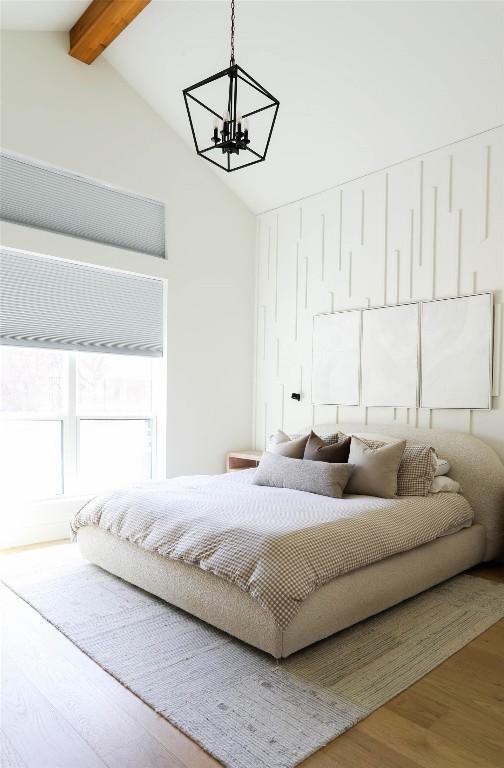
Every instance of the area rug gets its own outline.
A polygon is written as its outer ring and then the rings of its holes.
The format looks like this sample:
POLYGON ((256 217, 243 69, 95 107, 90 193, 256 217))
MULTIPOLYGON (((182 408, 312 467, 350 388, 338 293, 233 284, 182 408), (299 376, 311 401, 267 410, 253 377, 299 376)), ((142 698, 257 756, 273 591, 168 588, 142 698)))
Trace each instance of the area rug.
POLYGON ((228 768, 291 768, 397 695, 504 616, 504 586, 467 575, 457 577, 391 609, 279 662, 82 560, 74 545, 10 556, 3 567, 2 580, 98 664, 228 768))

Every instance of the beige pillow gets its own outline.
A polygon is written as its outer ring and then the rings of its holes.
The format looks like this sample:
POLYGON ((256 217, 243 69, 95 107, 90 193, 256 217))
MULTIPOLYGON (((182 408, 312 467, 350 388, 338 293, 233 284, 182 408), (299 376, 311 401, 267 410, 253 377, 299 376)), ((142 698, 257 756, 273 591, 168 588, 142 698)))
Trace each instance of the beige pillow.
MULTIPOLYGON (((436 456, 433 448, 428 445, 413 443, 408 441, 399 467, 397 482, 397 496, 426 496, 430 493, 435 473, 436 463, 436 456)), ((375 449, 389 443, 389 441, 372 440, 363 437, 362 441, 370 447, 375 449)))
POLYGON ((309 435, 305 435, 296 439, 292 439, 285 433, 281 430, 278 430, 276 434, 271 437, 270 441, 269 452, 291 458, 302 459, 303 457, 305 448, 308 441, 309 435))
MULTIPOLYGON (((278 429, 276 433, 270 435, 270 441, 269 443, 270 447, 274 445, 286 442, 294 438, 292 438, 282 430, 278 429)), ((292 437, 299 437, 302 435, 295 435, 292 437)))
POLYGON ((370 447, 363 441, 352 435, 349 458, 349 463, 355 467, 344 492, 348 494, 358 494, 389 498, 393 498, 397 491, 397 475, 406 444, 405 440, 394 442, 375 449, 370 447))

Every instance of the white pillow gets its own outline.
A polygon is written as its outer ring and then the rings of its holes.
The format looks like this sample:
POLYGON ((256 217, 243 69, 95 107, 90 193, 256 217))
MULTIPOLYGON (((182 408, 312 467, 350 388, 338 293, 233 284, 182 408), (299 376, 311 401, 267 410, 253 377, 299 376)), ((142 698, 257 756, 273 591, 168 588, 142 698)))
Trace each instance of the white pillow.
POLYGON ((436 462, 435 477, 442 476, 448 474, 450 470, 450 464, 447 460, 438 458, 436 455, 436 462))
POLYGON ((444 476, 438 476, 434 478, 431 488, 431 493, 449 492, 452 493, 461 493, 461 488, 460 484, 456 481, 448 477, 444 476))

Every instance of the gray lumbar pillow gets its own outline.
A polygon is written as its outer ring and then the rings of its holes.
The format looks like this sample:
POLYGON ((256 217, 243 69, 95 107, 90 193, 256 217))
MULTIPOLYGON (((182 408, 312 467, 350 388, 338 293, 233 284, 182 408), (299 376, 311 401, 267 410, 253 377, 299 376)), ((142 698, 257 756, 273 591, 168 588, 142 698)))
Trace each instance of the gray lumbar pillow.
POLYGON ((287 457, 301 459, 303 458, 305 448, 308 441, 309 435, 305 435, 292 440, 286 433, 279 429, 276 434, 272 436, 268 450, 272 453, 287 457))
POLYGON ((269 452, 265 452, 262 457, 253 480, 254 484, 309 492, 336 498, 341 498, 353 468, 349 463, 342 464, 296 459, 290 458, 269 452))
POLYGON ((406 441, 395 441, 374 449, 358 438, 352 435, 350 448, 349 463, 355 467, 346 489, 347 494, 360 494, 388 498, 393 498, 397 492, 397 479, 399 467, 406 445, 406 441))

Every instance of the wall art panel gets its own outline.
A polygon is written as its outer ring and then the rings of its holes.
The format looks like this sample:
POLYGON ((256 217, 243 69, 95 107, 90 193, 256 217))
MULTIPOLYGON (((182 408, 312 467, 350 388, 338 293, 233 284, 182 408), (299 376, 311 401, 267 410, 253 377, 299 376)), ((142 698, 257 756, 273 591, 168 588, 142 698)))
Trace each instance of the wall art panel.
POLYGON ((419 329, 418 316, 419 308, 417 304, 401 305, 367 310, 362 313, 362 404, 366 406, 390 406, 395 408, 416 407, 418 400, 418 345, 419 329))
POLYGON ((454 408, 487 409, 491 407, 492 373, 492 333, 493 317, 492 294, 487 293, 479 295, 433 301, 421 304, 421 406, 429 408, 454 408))
POLYGON ((313 329, 313 347, 312 402, 316 405, 336 404, 341 405, 360 405, 360 355, 361 311, 348 311, 331 314, 322 314, 314 316, 313 329))

